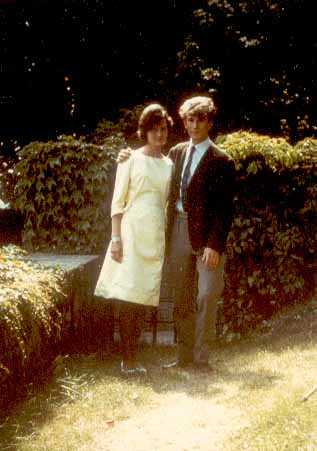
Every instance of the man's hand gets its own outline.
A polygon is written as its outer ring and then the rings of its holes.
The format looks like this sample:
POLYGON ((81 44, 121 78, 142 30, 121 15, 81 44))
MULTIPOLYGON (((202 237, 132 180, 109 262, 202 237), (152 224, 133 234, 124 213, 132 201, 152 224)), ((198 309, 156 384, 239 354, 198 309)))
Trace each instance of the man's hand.
POLYGON ((132 150, 131 148, 123 148, 125 149, 121 149, 117 157, 117 163, 121 163, 127 160, 131 156, 132 150))
POLYGON ((217 267, 219 263, 220 258, 220 254, 216 251, 210 248, 206 247, 204 250, 202 258, 202 260, 205 265, 206 269, 213 269, 217 267))
POLYGON ((112 242, 110 251, 111 253, 111 258, 119 263, 123 262, 122 261, 123 252, 122 251, 122 243, 121 241, 119 242, 112 242))

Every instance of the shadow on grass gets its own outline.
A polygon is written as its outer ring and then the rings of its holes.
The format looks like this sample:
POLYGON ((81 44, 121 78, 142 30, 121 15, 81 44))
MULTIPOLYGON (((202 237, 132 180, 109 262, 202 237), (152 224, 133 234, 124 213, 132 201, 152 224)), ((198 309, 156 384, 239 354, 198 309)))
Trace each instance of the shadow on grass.
POLYGON ((115 381, 125 384, 133 384, 137 387, 147 387, 159 394, 184 393, 191 397, 212 398, 226 393, 227 384, 235 385, 239 391, 247 392, 251 390, 269 389, 283 377, 282 373, 261 368, 255 371, 250 370, 250 361, 261 351, 277 356, 288 348, 300 352, 313 343, 317 343, 316 320, 312 314, 303 319, 289 316, 270 334, 254 336, 236 343, 219 343, 214 349, 214 371, 208 373, 191 370, 187 371, 177 370, 165 371, 161 369, 161 364, 176 358, 176 346, 156 346, 142 345, 140 353, 140 358, 148 368, 148 377, 125 379, 120 375, 120 355, 117 348, 111 354, 103 355, 97 353, 62 356, 58 358, 54 369, 35 386, 29 385, 28 396, 16 404, 5 416, 0 425, 0 450, 18 450, 19 437, 29 436, 54 419, 61 405, 71 403, 79 399, 78 388, 88 386, 93 383, 109 383, 115 381), (237 371, 237 361, 241 365, 237 371), (247 363, 244 369, 243 360, 247 363))

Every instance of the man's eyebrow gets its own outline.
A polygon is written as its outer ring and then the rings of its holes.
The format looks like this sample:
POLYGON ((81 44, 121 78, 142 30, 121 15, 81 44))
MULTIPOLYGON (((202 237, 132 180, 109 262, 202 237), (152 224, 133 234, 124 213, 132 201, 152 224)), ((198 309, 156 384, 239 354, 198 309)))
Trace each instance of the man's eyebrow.
POLYGON ((197 112, 193 113, 189 113, 187 116, 189 117, 187 118, 192 118, 196 117, 201 118, 205 118, 207 117, 207 113, 203 112, 197 112))

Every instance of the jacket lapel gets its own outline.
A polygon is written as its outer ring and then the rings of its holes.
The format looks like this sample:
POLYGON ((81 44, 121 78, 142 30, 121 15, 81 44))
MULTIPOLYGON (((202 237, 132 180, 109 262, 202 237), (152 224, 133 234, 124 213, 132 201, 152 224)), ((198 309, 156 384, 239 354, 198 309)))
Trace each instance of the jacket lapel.
POLYGON ((175 169, 176 175, 175 179, 178 185, 180 184, 181 176, 185 159, 186 153, 189 143, 186 143, 181 151, 180 153, 179 151, 179 157, 177 160, 175 169))
POLYGON ((213 159, 214 155, 214 151, 212 146, 211 144, 209 148, 208 148, 203 156, 199 162, 194 173, 190 179, 188 186, 190 186, 193 180, 198 176, 203 165, 209 161, 213 159))

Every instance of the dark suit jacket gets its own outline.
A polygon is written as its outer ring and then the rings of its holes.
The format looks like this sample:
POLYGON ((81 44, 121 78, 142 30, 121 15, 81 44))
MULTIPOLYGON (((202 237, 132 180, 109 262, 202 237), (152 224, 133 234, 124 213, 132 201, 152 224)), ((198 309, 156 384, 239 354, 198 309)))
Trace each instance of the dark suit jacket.
MULTIPOLYGON (((188 216, 189 236, 192 248, 196 251, 209 247, 221 253, 225 250, 226 241, 228 233, 231 227, 232 219, 234 182, 235 180, 235 168, 233 159, 222 150, 212 143, 201 160, 192 177, 187 188, 188 216)), ((189 143, 185 142, 177 145, 170 150, 169 156, 174 163, 174 171, 171 184, 171 188, 167 210, 167 227, 166 232, 167 246, 169 246, 176 212, 176 204, 179 194, 181 177, 185 156, 189 143)))

